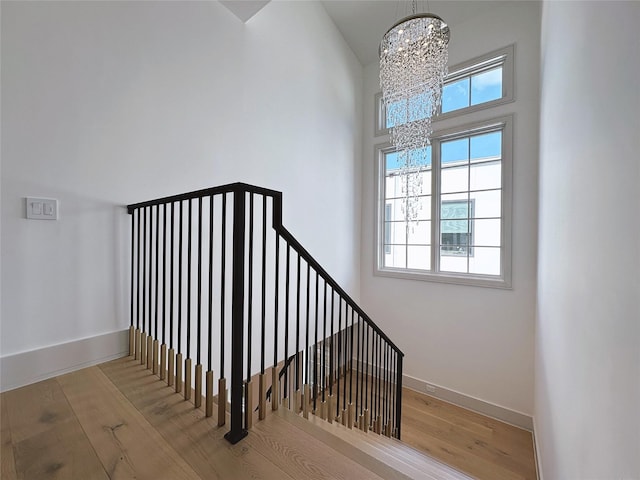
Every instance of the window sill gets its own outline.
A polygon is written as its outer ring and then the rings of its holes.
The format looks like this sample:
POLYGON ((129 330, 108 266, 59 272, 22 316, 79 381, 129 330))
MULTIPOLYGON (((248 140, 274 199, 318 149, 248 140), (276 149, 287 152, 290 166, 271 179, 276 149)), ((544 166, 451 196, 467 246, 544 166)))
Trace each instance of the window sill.
POLYGON ((373 275, 383 277, 410 280, 426 281, 431 282, 480 287, 502 289, 508 290, 512 289, 511 281, 502 277, 495 276, 467 274, 457 274, 452 272, 440 273, 429 272, 420 270, 385 268, 376 268, 373 275))

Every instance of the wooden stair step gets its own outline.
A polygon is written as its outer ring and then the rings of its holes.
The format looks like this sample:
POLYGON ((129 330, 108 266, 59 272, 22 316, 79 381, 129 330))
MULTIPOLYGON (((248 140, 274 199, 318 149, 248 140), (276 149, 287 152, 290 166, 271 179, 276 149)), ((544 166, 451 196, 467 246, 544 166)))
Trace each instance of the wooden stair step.
POLYGON ((430 480, 471 480, 468 476, 449 467, 436 460, 417 451, 397 440, 371 433, 367 434, 356 429, 351 430, 340 424, 331 424, 319 418, 311 416, 308 421, 293 412, 284 409, 277 413, 298 428, 309 432, 336 450, 344 453, 384 478, 393 479, 404 479, 408 478, 430 480))

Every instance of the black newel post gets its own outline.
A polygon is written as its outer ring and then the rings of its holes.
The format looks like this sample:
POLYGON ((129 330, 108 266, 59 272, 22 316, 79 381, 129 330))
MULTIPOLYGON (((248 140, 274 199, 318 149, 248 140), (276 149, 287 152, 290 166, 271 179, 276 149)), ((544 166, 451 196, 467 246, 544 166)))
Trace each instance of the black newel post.
POLYGON ((235 444, 247 435, 247 431, 243 426, 243 413, 242 409, 243 397, 243 332, 244 310, 244 278, 245 244, 245 191, 238 187, 234 191, 233 236, 232 296, 231 366, 231 430, 224 436, 230 443, 235 444))

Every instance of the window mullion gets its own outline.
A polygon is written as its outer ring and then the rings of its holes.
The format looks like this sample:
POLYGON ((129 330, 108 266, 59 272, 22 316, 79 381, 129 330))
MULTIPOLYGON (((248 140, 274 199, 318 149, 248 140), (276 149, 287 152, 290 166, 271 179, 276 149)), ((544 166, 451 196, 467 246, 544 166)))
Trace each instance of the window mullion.
POLYGON ((440 141, 436 139, 431 141, 432 163, 432 173, 431 177, 432 185, 431 192, 432 190, 431 213, 432 222, 431 235, 431 259, 432 271, 436 272, 440 272, 440 263, 439 258, 440 244, 439 240, 440 236, 440 205, 441 201, 440 194, 440 141))

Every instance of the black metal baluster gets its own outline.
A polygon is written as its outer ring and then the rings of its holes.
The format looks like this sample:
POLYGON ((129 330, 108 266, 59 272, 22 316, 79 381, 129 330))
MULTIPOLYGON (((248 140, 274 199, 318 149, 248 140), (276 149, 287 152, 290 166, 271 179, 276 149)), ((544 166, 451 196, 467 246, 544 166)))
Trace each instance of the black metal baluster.
POLYGON ((225 325, 226 321, 225 314, 225 290, 226 268, 226 239, 227 203, 227 193, 222 193, 222 209, 221 248, 221 287, 220 310, 220 376, 218 382, 218 426, 223 426, 226 421, 226 413, 227 395, 225 371, 225 325))
POLYGON ((182 361, 183 357, 182 352, 182 313, 183 309, 182 302, 182 292, 183 252, 183 201, 179 201, 179 206, 178 252, 178 317, 177 340, 176 371, 175 388, 176 394, 182 391, 182 361))
POLYGON ((388 345, 385 341, 384 346, 384 360, 385 358, 384 368, 384 415, 385 435, 387 435, 389 426, 389 377, 388 379, 389 371, 389 366, 388 345))
POLYGON ((155 254, 155 285, 154 308, 154 339, 158 341, 158 330, 159 322, 158 317, 159 285, 159 205, 156 205, 156 217, 155 254))
POLYGON ((394 373, 396 370, 396 356, 395 351, 392 346, 390 349, 390 410, 391 432, 391 436, 395 436, 396 421, 395 420, 395 408, 396 392, 394 387, 395 383, 394 373))
POLYGON ((208 337, 207 366, 205 392, 205 413, 207 417, 212 416, 213 410, 213 375, 212 354, 213 346, 212 342, 213 330, 213 278, 214 262, 213 258, 214 246, 214 195, 210 195, 209 200, 209 247, 208 286, 208 337))
POLYGON ((162 343, 160 351, 161 358, 160 359, 160 379, 163 380, 166 378, 166 362, 167 356, 166 333, 166 324, 167 302, 166 294, 167 270, 166 265, 167 261, 167 236, 166 232, 167 210, 167 205, 166 202, 163 206, 163 232, 162 237, 163 245, 162 250, 163 254, 162 261, 162 336, 162 343))
POLYGON ((249 234, 248 257, 248 294, 247 331, 247 362, 245 392, 245 428, 252 428, 253 412, 253 390, 251 378, 251 364, 252 342, 253 292, 253 247, 254 225, 254 194, 249 192, 249 234))
POLYGON ((309 343, 310 337, 310 297, 310 265, 307 261, 306 286, 306 317, 305 340, 305 346, 303 358, 305 362, 304 369, 304 374, 305 378, 303 384, 304 384, 303 399, 303 416, 308 419, 308 411, 310 400, 310 390, 309 353, 310 347, 309 343))
POLYGON ((140 363, 145 365, 146 359, 146 347, 147 343, 146 338, 147 333, 146 318, 147 293, 146 286, 146 265, 147 259, 146 254, 147 236, 146 207, 142 209, 143 223, 143 243, 142 266, 142 322, 140 363))
POLYGON ((153 341, 153 230, 153 207, 149 206, 149 253, 148 288, 148 323, 146 353, 146 368, 151 369, 151 364, 153 349, 152 345, 153 341))
POLYGON ((188 218, 187 241, 187 297, 186 301, 187 313, 186 338, 186 347, 185 356, 186 354, 184 373, 184 399, 188 401, 191 397, 191 337, 192 294, 191 286, 192 280, 192 239, 193 234, 192 211, 192 199, 188 199, 188 218))
POLYGON ((263 420, 266 415, 265 394, 266 396, 265 363, 265 347, 266 299, 266 220, 267 198, 263 193, 262 198, 262 253, 261 284, 261 330, 260 349, 261 355, 260 366, 259 389, 259 420, 263 420))
POLYGON ((159 232, 160 220, 159 222, 160 209, 159 205, 156 205, 156 218, 155 224, 156 228, 155 243, 155 285, 154 308, 154 333, 152 359, 152 372, 157 375, 158 371, 159 343, 159 337, 158 333, 159 325, 159 315, 158 311, 159 299, 159 232))
POLYGON ((135 359, 139 359, 140 355, 141 343, 140 310, 140 296, 141 286, 140 282, 141 266, 140 247, 141 227, 140 222, 141 218, 140 209, 134 210, 137 222, 137 256, 136 261, 137 265, 136 274, 137 279, 136 282, 136 316, 135 349, 135 359))
MULTIPOLYGON (((262 211, 263 215, 262 224, 262 258, 261 301, 261 366, 260 368, 261 374, 265 374, 265 332, 266 310, 266 228, 266 219, 267 199, 266 195, 263 195, 263 204, 262 211)), ((263 397, 264 392, 261 393, 261 398, 263 397)))
POLYGON ((169 341, 168 364, 168 375, 167 382, 170 387, 174 384, 175 368, 175 353, 173 341, 175 332, 174 331, 174 278, 175 235, 174 237, 175 221, 175 203, 171 201, 171 216, 170 233, 171 239, 170 268, 169 309, 169 341))
POLYGON ((298 411, 300 406, 298 402, 300 394, 300 366, 299 362, 300 348, 300 294, 301 281, 300 274, 301 259, 299 253, 297 256, 296 279, 296 319, 295 362, 295 380, 294 384, 296 393, 295 401, 296 403, 295 410, 298 411))
POLYGON ((226 198, 226 192, 222 197, 222 219, 221 242, 221 288, 220 311, 220 377, 225 379, 225 325, 226 321, 225 316, 225 311, 226 261, 226 219, 227 215, 226 198))
MULTIPOLYGON (((342 334, 343 340, 343 364, 342 368, 343 380, 343 408, 342 413, 343 417, 348 414, 347 395, 347 363, 348 345, 347 347, 348 336, 347 332, 348 326, 348 305, 345 299, 345 328, 342 334)), ((343 426, 348 419, 343 419, 343 426)))
POLYGON ((313 351, 314 359, 313 364, 314 368, 313 377, 313 406, 314 414, 317 410, 318 379, 318 332, 319 310, 319 275, 316 269, 315 292, 315 312, 314 335, 314 340, 313 351))
POLYGON ((342 298, 340 295, 338 298, 338 320, 337 343, 337 347, 336 370, 337 374, 336 383, 336 416, 338 419, 341 415, 340 400, 340 388, 341 372, 342 350, 342 298))
POLYGON ((321 365, 321 376, 322 398, 322 406, 321 415, 324 420, 327 415, 326 400, 326 385, 327 381, 326 368, 326 345, 327 337, 326 333, 327 321, 327 283, 325 279, 323 279, 324 287, 323 317, 323 331, 321 365))
POLYGON ((396 384, 396 411, 395 415, 396 419, 396 438, 401 439, 401 429, 402 395, 402 378, 403 356, 400 352, 397 353, 396 384))
POLYGON ((370 363, 367 369, 369 377, 369 419, 369 425, 372 426, 375 419, 374 410, 374 345, 374 341, 373 332, 370 332, 371 328, 368 328, 367 333, 367 338, 368 348, 370 356, 370 363))
POLYGON ((272 370, 272 398, 272 410, 277 410, 279 404, 280 392, 278 388, 279 384, 278 359, 278 334, 279 314, 278 310, 279 304, 279 280, 280 272, 279 262, 280 236, 276 233, 275 244, 275 283, 274 314, 274 360, 272 370))
MULTIPOLYGON (((285 362, 288 362, 289 327, 290 293, 290 246, 287 241, 286 256, 285 292, 285 328, 284 351, 284 356, 285 362)), ((284 383, 284 400, 288 399, 289 383, 289 366, 285 364, 284 383)), ((290 409, 290 404, 287 405, 290 409)))
POLYGON ((362 404, 359 397, 361 390, 360 386, 361 378, 361 372, 362 366, 361 357, 360 342, 362 326, 362 320, 360 316, 358 316, 357 330, 356 341, 356 377, 355 408, 355 415, 354 420, 357 424, 360 429, 361 425, 360 418, 362 404))
POLYGON ((195 382, 194 404, 195 408, 201 407, 202 393, 202 374, 201 351, 201 338, 202 330, 201 326, 202 316, 202 240, 202 222, 203 198, 201 195, 198 199, 198 245, 197 286, 197 327, 196 338, 197 342, 196 351, 195 382))
POLYGON ((351 312, 351 318, 350 341, 349 353, 348 357, 349 367, 349 428, 352 428, 356 417, 355 411, 355 407, 353 403, 353 385, 354 381, 353 374, 353 358, 354 340, 355 318, 355 311, 352 307, 351 312))
POLYGON ((335 337, 334 322, 334 302, 335 294, 333 286, 331 288, 331 316, 330 320, 331 322, 330 331, 331 329, 330 338, 330 355, 329 360, 330 364, 329 377, 329 404, 328 408, 329 416, 329 422, 332 423, 335 416, 333 413, 334 401, 333 393, 334 373, 334 341, 335 337))
POLYGON ((135 274, 134 268, 135 262, 135 215, 131 214, 131 239, 130 248, 131 246, 130 255, 130 321, 129 338, 129 356, 135 356, 135 340, 134 317, 134 300, 135 296, 134 293, 135 286, 134 282, 135 274))

